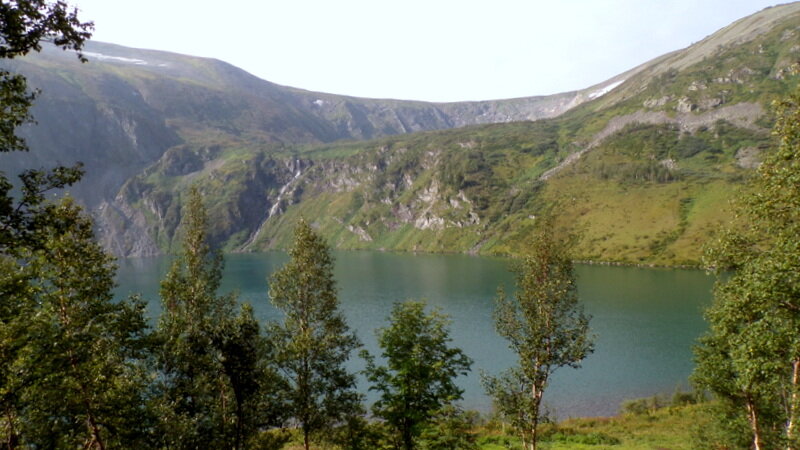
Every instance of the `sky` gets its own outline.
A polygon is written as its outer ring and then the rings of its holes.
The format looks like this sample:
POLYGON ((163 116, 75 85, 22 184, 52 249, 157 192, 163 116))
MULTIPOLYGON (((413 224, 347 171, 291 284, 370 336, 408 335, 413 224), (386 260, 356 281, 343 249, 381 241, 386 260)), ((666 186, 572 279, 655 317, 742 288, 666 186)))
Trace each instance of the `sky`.
POLYGON ((689 46, 738 19, 776 4, 775 0, 290 0, 68 0, 69 5, 78 6, 80 19, 95 21, 94 40, 141 48, 162 50, 223 60, 271 82, 316 91, 363 97, 434 101, 486 100, 551 94, 590 87, 662 54, 689 46))

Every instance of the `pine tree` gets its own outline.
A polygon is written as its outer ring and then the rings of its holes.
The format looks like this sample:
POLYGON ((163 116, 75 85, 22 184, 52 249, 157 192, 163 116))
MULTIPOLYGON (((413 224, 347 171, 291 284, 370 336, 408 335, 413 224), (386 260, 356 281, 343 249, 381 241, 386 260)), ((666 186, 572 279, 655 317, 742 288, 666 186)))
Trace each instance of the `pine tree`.
POLYGON ((360 346, 358 339, 349 329, 339 307, 333 273, 333 261, 327 246, 305 221, 300 220, 295 230, 293 247, 289 251, 290 261, 269 278, 269 293, 273 304, 285 314, 282 325, 273 324, 270 333, 276 344, 278 360, 282 373, 289 384, 287 396, 287 410, 302 431, 305 449, 310 449, 310 434, 330 429, 334 425, 343 423, 350 417, 361 412, 361 395, 355 391, 355 376, 347 371, 344 366, 352 351, 360 346))

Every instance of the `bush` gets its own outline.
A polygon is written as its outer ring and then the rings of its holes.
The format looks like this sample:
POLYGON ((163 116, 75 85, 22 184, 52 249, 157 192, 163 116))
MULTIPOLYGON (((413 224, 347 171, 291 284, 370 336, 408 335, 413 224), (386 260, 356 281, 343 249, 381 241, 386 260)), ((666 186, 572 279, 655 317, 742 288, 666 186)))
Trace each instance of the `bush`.
POLYGON ((639 415, 652 413, 664 407, 681 406, 696 404, 703 400, 703 395, 695 392, 683 392, 678 388, 669 400, 663 396, 655 395, 651 397, 627 400, 622 403, 620 408, 623 414, 628 414, 639 415))
POLYGON ((635 399, 624 401, 621 406, 622 413, 629 414, 639 415, 648 413, 652 413, 664 407, 669 406, 669 402, 663 398, 657 395, 651 397, 635 399))
POLYGON ((590 445, 618 445, 622 442, 617 438, 598 432, 580 433, 570 429, 564 429, 555 432, 543 439, 549 442, 558 443, 564 443, 590 445))

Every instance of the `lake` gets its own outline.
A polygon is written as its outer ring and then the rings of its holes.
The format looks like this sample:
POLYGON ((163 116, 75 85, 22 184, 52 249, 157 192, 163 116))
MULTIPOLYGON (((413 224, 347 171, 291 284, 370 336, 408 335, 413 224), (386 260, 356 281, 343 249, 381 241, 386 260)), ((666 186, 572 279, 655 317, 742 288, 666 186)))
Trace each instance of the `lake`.
MULTIPOLYGON (((580 369, 563 368, 557 371, 546 391, 545 400, 549 410, 560 418, 580 416, 602 416, 615 414, 622 400, 661 394, 669 395, 678 388, 688 389, 687 379, 692 369, 692 345, 706 329, 701 313, 710 303, 713 278, 701 271, 689 270, 577 265, 579 298, 592 318, 590 326, 595 338, 595 352, 586 359, 580 369)), ((430 307, 438 307, 452 318, 451 331, 453 343, 475 360, 471 374, 458 380, 465 391, 462 406, 486 412, 491 411, 491 402, 480 385, 480 372, 496 373, 515 363, 515 356, 494 330, 492 316, 495 293, 500 284, 513 293, 513 276, 507 271, 511 259, 460 255, 419 255, 372 252, 334 252, 340 302, 349 324, 372 354, 379 354, 373 329, 385 325, 393 303, 407 299, 425 299, 430 307)), ((281 314, 268 302, 266 277, 288 260, 286 253, 267 253, 226 255, 226 268, 221 292, 238 291, 240 300, 252 304, 259 320, 278 320, 281 314)), ((148 311, 152 318, 159 314, 158 284, 168 269, 169 258, 160 257, 119 260, 117 296, 138 292, 148 301, 148 311)), ((356 356, 351 365, 352 370, 363 369, 363 362, 356 356)))

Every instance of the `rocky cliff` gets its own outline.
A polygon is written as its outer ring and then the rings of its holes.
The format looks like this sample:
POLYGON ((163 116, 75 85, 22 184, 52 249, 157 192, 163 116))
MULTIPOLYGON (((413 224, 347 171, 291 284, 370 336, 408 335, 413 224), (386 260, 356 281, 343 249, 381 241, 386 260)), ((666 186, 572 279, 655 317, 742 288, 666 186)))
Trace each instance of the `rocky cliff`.
POLYGON ((696 262, 701 243, 726 215, 718 212, 734 188, 758 163, 760 153, 770 149, 770 104, 795 86, 788 67, 800 58, 800 3, 771 8, 741 20, 689 48, 663 56, 598 85, 580 91, 544 97, 446 104, 353 98, 287 88, 261 80, 220 61, 93 43, 89 48, 90 64, 78 65, 70 55, 50 51, 12 64, 43 91, 35 112, 40 124, 24 131, 36 159, 5 159, 3 168, 83 160, 90 177, 74 193, 94 210, 106 246, 119 255, 147 255, 173 250, 179 234, 183 192, 192 184, 199 185, 210 207, 213 240, 231 252, 283 247, 298 216, 307 217, 338 248, 506 253, 524 252, 527 232, 541 212, 556 207, 566 227, 581 232, 580 257, 595 260, 667 264, 696 262))

